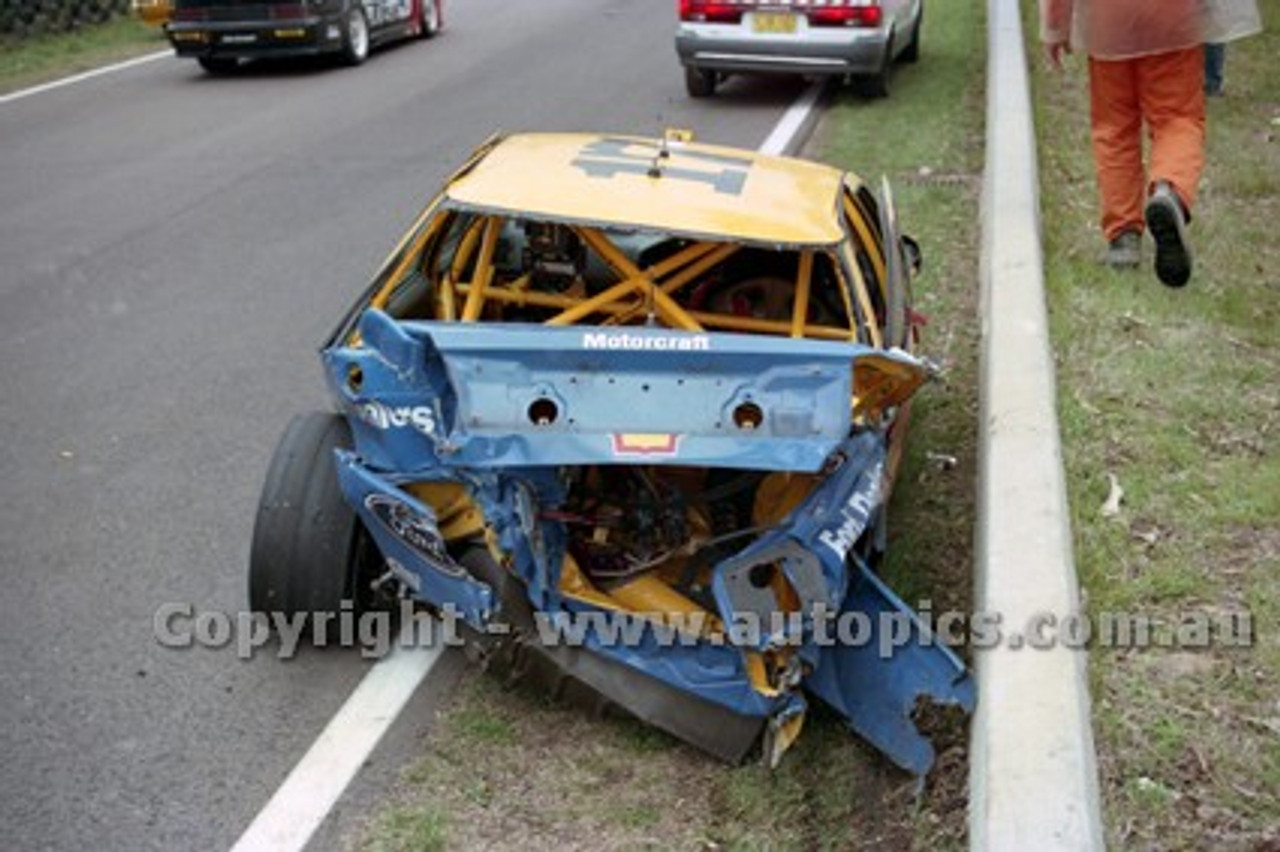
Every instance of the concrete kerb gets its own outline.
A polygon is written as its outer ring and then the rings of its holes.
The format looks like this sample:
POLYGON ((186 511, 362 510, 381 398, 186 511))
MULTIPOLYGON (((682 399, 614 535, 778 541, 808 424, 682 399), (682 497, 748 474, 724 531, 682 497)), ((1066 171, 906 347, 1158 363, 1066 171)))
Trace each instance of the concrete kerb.
MULTIPOLYGON (((982 202, 980 428, 975 593, 975 611, 1000 613, 1005 624, 1025 624, 1036 614, 1053 613, 1060 619, 1080 612, 1056 408, 1054 367, 1048 337, 1037 187, 1038 179, 1028 75, 1018 0, 988 0, 987 143, 982 202)), ((1103 850, 1104 843, 1086 669, 1087 651, 1058 646, 1049 651, 1004 646, 975 652, 979 703, 971 727, 969 843, 974 850, 1103 850)))
POLYGON ((821 107, 826 91, 826 83, 821 77, 818 81, 810 83, 797 99, 792 103, 769 135, 759 147, 759 152, 772 155, 799 156, 809 140, 821 114, 821 107))

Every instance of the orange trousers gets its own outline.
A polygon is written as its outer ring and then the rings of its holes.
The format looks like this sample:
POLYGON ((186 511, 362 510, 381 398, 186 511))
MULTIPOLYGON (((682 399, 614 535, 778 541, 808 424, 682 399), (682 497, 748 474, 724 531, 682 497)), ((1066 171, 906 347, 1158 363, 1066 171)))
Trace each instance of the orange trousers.
POLYGON ((1144 201, 1156 181, 1168 181, 1190 213, 1204 163, 1205 115, 1203 48, 1199 45, 1184 50, 1119 60, 1089 59, 1092 140, 1102 209, 1101 225, 1107 241, 1127 230, 1144 231, 1144 201), (1144 170, 1142 129, 1145 124, 1150 140, 1150 167, 1144 170))

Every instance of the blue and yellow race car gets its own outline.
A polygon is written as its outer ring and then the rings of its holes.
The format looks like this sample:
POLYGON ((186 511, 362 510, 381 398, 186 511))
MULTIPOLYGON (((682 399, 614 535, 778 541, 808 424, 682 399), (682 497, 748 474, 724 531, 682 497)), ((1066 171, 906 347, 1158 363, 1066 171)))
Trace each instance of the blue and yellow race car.
POLYGON ((731 762, 757 750, 773 765, 798 735, 810 700, 824 701, 897 764, 918 774, 928 770, 934 751, 912 722, 920 699, 972 709, 974 688, 965 668, 873 571, 885 546, 885 508, 903 445, 910 396, 930 377, 930 365, 916 354, 910 290, 920 251, 898 231, 887 185, 875 191, 854 175, 816 163, 691 142, 680 133, 657 139, 605 135, 526 134, 491 139, 471 156, 421 214, 322 350, 323 366, 339 412, 301 415, 289 425, 268 471, 254 530, 249 575, 251 609, 292 614, 370 610, 403 598, 460 619, 474 655, 492 668, 577 688, 731 762))

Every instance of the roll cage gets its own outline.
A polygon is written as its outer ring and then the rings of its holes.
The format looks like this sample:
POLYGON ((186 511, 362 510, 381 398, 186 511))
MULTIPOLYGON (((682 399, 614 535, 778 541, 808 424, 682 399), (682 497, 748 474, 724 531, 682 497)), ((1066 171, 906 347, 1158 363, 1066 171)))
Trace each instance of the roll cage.
POLYGON ((360 313, 372 306, 398 319, 541 322, 553 326, 584 324, 607 326, 647 324, 694 332, 711 330, 858 342, 878 348, 911 348, 907 312, 909 280, 892 216, 892 199, 880 199, 856 177, 847 174, 838 206, 844 239, 833 245, 765 245, 702 234, 659 233, 628 228, 623 224, 568 221, 528 211, 485 210, 451 201, 447 189, 429 206, 343 322, 329 344, 352 340, 360 313))

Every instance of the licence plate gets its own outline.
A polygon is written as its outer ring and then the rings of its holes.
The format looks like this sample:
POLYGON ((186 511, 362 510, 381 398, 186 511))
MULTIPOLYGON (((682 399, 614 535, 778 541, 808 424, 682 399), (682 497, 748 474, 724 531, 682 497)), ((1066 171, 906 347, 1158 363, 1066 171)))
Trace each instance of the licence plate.
POLYGON ((779 13, 757 12, 752 15, 752 29, 754 33, 771 34, 791 34, 796 32, 796 15, 789 13, 779 13))
POLYGON ((257 34, 226 34, 221 37, 221 42, 225 44, 250 44, 257 41, 257 34))

